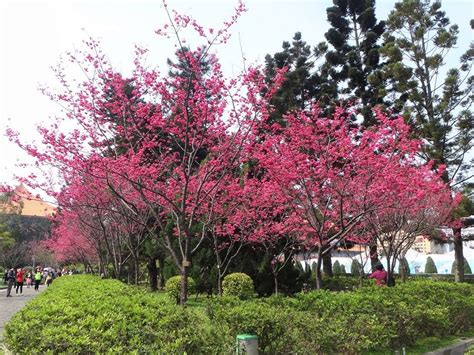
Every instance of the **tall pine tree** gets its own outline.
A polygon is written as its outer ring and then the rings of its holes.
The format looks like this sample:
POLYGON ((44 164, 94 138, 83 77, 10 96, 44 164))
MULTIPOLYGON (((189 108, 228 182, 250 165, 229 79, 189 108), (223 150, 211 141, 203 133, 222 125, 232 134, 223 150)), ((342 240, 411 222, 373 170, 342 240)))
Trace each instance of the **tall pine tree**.
POLYGON ((337 87, 340 101, 350 100, 360 104, 360 111, 364 117, 364 124, 368 126, 374 123, 372 110, 375 106, 384 104, 385 91, 381 71, 380 52, 380 43, 386 24, 382 21, 377 21, 375 14, 375 0, 334 0, 334 6, 327 8, 327 18, 331 27, 325 35, 326 39, 332 45, 332 50, 327 52, 325 67, 328 72, 330 79, 337 87))
POLYGON ((285 40, 282 45, 282 51, 278 52, 273 55, 267 54, 265 60, 266 64, 265 68, 266 76, 268 81, 272 80, 276 73, 277 69, 287 68, 285 79, 281 87, 273 97, 271 103, 274 109, 271 119, 275 122, 285 125, 282 116, 287 113, 299 109, 305 110, 311 102, 318 101, 322 101, 322 106, 330 101, 332 97, 336 94, 335 87, 331 85, 327 79, 327 71, 317 67, 318 61, 324 54, 327 50, 327 46, 324 42, 319 44, 314 49, 304 41, 300 32, 296 32, 291 43, 285 40))
MULTIPOLYGON (((394 92, 398 92, 398 103, 403 103, 405 116, 413 125, 417 134, 424 142, 424 159, 435 161, 435 168, 440 165, 447 166, 443 178, 455 190, 473 177, 473 160, 469 161, 468 157, 474 142, 474 120, 470 109, 474 98, 473 91, 474 77, 470 74, 474 56, 474 47, 471 45, 460 59, 459 67, 446 70, 445 59, 448 53, 457 44, 459 29, 457 25, 451 25, 449 19, 441 9, 441 1, 419 0, 404 0, 395 4, 395 8, 389 15, 384 47, 382 51, 388 63, 384 68, 384 74, 394 92)), ((463 253, 460 227, 453 230, 457 264, 456 281, 463 281, 462 257, 463 253)), ((469 215, 472 211, 457 211, 457 218, 469 215)))

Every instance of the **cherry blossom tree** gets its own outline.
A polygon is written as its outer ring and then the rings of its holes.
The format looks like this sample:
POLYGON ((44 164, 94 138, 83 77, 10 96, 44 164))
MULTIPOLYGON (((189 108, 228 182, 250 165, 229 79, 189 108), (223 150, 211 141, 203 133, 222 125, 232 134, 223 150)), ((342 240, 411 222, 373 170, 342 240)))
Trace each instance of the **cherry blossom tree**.
POLYGON ((394 200, 387 199, 391 195, 414 192, 400 182, 405 180, 406 167, 412 167, 416 171, 417 167, 416 154, 420 148, 420 143, 410 138, 408 126, 404 123, 402 118, 391 118, 376 110, 377 124, 367 130, 351 121, 354 112, 341 108, 337 109, 332 117, 321 118, 319 107, 313 106, 311 110, 292 113, 285 116, 287 126, 281 131, 281 126, 267 127, 256 131, 253 141, 249 148, 249 159, 257 160, 276 193, 282 198, 281 203, 291 209, 291 218, 299 220, 299 225, 307 227, 302 238, 307 249, 316 249, 318 255, 316 286, 321 288, 321 279, 320 270, 322 257, 348 236, 371 213, 393 207, 394 200), (260 131, 270 131, 273 129, 280 133, 261 136, 260 131), (400 187, 394 190, 394 186, 400 187))

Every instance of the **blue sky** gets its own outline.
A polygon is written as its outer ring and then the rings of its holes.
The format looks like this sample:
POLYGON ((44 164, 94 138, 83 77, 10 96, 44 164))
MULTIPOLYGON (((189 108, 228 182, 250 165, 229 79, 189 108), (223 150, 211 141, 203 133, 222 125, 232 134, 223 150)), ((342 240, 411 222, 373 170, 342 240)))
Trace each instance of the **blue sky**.
MULTIPOLYGON (((86 37, 83 28, 90 35, 101 39, 104 49, 114 66, 121 71, 129 70, 133 44, 137 43, 150 48, 149 63, 165 66, 167 57, 172 57, 174 51, 173 42, 161 39, 153 32, 167 20, 160 1, 126 1, 122 0, 72 1, 43 1, 3 0, 0 4, 0 132, 8 125, 19 131, 26 140, 35 140, 35 124, 45 122, 59 110, 36 90, 39 84, 56 85, 49 67, 57 64, 60 54, 81 46, 81 41, 86 37)), ((291 39, 295 31, 301 31, 305 40, 314 45, 323 40, 328 27, 325 8, 332 5, 332 0, 292 1, 249 0, 245 2, 248 10, 232 30, 233 36, 227 45, 216 48, 226 74, 231 75, 240 71, 242 67, 242 49, 248 64, 262 62, 266 54, 280 50, 282 41, 291 39)), ((169 7, 190 14, 206 27, 217 27, 232 14, 236 1, 224 0, 204 1, 169 0, 169 7)), ((473 39, 468 20, 474 17, 474 2, 467 0, 443 0, 443 7, 453 23, 458 23, 461 32, 457 50, 453 51, 447 59, 448 65, 456 66, 459 57, 473 39)), ((20 171, 15 166, 16 162, 28 159, 0 134, 0 182, 11 181, 11 176, 20 171)), ((382 20, 393 7, 395 0, 377 0, 377 17, 382 20)), ((191 38, 191 45, 201 44, 191 38)))

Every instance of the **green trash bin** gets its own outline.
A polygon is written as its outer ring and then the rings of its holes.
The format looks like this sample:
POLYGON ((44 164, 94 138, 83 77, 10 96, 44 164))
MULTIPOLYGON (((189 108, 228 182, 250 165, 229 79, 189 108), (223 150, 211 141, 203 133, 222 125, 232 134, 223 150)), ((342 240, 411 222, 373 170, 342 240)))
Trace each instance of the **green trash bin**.
POLYGON ((236 336, 236 355, 241 355, 245 354, 250 355, 258 355, 258 338, 256 335, 246 334, 240 334, 236 336))

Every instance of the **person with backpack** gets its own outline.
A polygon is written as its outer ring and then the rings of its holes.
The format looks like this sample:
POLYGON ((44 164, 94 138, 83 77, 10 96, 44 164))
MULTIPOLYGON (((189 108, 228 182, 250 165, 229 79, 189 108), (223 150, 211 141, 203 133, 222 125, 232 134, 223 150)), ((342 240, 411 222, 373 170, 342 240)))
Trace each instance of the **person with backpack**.
POLYGON ((11 295, 11 291, 13 287, 15 280, 15 275, 16 277, 15 270, 12 268, 10 268, 7 273, 6 279, 7 283, 7 293, 6 297, 12 297, 11 295))
POLYGON ((383 264, 379 263, 375 266, 375 269, 372 273, 368 278, 371 279, 375 279, 375 285, 380 286, 386 286, 387 284, 387 280, 388 274, 384 269, 383 264))
POLYGON ((42 274, 40 270, 38 268, 34 276, 34 280, 35 284, 34 289, 35 291, 39 291, 39 286, 42 279, 42 274))

